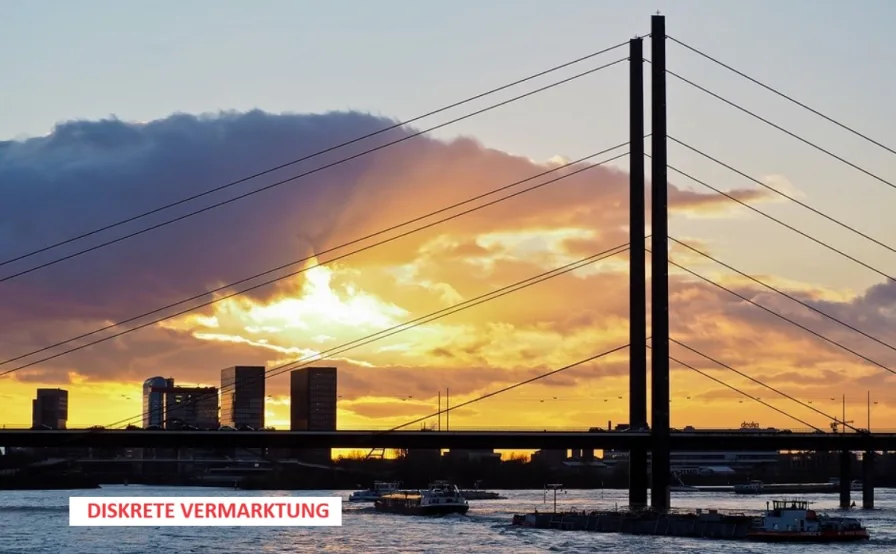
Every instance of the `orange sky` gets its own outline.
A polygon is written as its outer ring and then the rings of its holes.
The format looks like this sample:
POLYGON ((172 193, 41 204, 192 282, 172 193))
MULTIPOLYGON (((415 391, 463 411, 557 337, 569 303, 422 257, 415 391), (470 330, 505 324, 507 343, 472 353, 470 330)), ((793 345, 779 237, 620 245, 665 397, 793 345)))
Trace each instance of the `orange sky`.
MULTIPOLYGON (((597 168, 547 187, 262 289, 252 297, 239 297, 5 377, 0 388, 0 423, 28 425, 34 388, 59 386, 70 390, 70 426, 105 424, 141 414, 141 381, 158 374, 185 384, 219 385, 219 369, 233 365, 263 364, 271 367, 336 346, 532 276, 627 241, 627 175, 616 169, 597 168)), ((388 428, 436 410, 438 392, 450 387, 453 404, 627 343, 627 255, 622 255, 340 355, 325 363, 339 366, 339 428, 388 428)), ((259 248, 271 264, 238 268, 241 277, 322 250, 298 246, 286 239, 331 219, 332 226, 318 244, 332 246, 542 171, 550 166, 487 148, 467 139, 449 143, 433 142, 378 157, 351 176, 352 193, 328 198, 340 209, 302 218, 303 196, 295 194, 269 213, 258 242, 246 246, 212 216, 196 223, 218 247, 234 268, 259 248)), ((848 419, 866 424, 866 391, 872 391, 872 428, 896 427, 889 374, 730 295, 672 269, 671 336, 837 417, 845 393, 848 419)), ((627 352, 623 352, 452 413, 452 428, 589 428, 627 420, 627 352)), ((167 292, 153 292, 150 300, 120 296, 115 306, 54 296, 49 288, 31 290, 26 276, 7 289, 19 295, 32 291, 38 299, 21 309, 30 316, 6 327, 0 354, 7 359, 170 301, 167 292)), ((764 426, 805 427, 672 363, 672 426, 724 427, 755 420, 764 426)), ((868 290, 831 290, 818 284, 766 275, 758 277, 884 340, 896 330, 892 285, 878 285, 868 290)), ((894 369, 895 353, 678 247, 671 248, 673 259, 894 369)), ((678 236, 679 223, 723 219, 740 223, 745 234, 756 219, 726 199, 685 189, 672 179, 670 233, 739 268, 737 252, 715 250, 713 234, 678 236)), ((828 427, 822 417, 672 344, 672 355, 818 426, 828 427)), ((152 280, 194 292, 218 286, 228 278, 207 273, 193 283, 187 275, 138 263, 143 251, 129 250, 134 256, 119 271, 150 274, 152 280)), ((284 375, 268 381, 267 423, 288 428, 288 378, 284 375)), ((753 188, 732 192, 764 210, 773 199, 753 188)), ((204 249, 191 252, 191 263, 205 265, 204 249)), ((128 248, 151 248, 152 238, 128 248)), ((321 263, 347 250, 317 258, 321 263)), ((61 264, 45 271, 67 271, 61 264)), ((319 184, 339 186, 322 177, 319 184)))

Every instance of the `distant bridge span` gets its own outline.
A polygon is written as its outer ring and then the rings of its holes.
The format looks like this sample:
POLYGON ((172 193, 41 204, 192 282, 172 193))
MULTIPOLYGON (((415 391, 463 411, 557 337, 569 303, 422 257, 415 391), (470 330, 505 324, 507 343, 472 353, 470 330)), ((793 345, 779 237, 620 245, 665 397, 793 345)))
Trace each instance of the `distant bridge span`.
MULTIPOLYGON (((107 430, 36 430, 0 429, 0 446, 39 447, 234 448, 398 448, 406 449, 461 448, 530 449, 618 449, 649 448, 652 443, 651 433, 642 432, 440 431, 237 431, 107 430)), ((671 448, 676 451, 753 450, 896 451, 896 433, 848 433, 844 434, 792 433, 696 432, 670 433, 671 448)))

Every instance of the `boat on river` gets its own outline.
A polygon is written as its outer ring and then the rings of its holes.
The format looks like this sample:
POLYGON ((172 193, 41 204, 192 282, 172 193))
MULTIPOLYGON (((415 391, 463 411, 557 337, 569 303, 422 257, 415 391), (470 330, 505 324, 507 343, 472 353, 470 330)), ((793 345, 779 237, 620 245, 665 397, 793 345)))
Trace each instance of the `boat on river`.
POLYGON ((753 480, 748 483, 734 485, 733 489, 736 494, 761 495, 783 495, 794 494, 798 495, 809 494, 835 493, 839 490, 837 483, 830 481, 826 483, 807 483, 787 484, 765 483, 759 480, 753 480))
POLYGON ((399 490, 400 484, 399 482, 395 482, 375 481, 373 486, 368 489, 355 491, 350 494, 348 501, 351 502, 373 502, 385 495, 399 490))
POLYGON ((455 485, 443 482, 432 483, 427 490, 409 490, 397 491, 385 494, 375 501, 374 507, 377 511, 402 515, 412 515, 433 516, 453 514, 466 514, 469 509, 469 504, 455 485))
POLYGON ((809 509, 809 502, 798 500, 776 500, 766 505, 766 511, 751 515, 741 512, 724 512, 714 509, 656 511, 651 509, 624 509, 585 511, 575 510, 557 511, 556 492, 560 485, 548 485, 555 493, 553 510, 513 515, 512 525, 531 528, 641 535, 651 535, 737 541, 808 543, 820 544, 861 541, 869 539, 868 530, 856 518, 834 517, 809 509))
MULTIPOLYGON (((461 495, 467 500, 491 500, 506 499, 502 496, 499 493, 485 490, 481 488, 482 483, 481 479, 474 482, 474 489, 464 489, 460 491, 461 495)), ((442 481, 437 481, 437 483, 445 483, 442 481)))
POLYGON ((818 543, 853 542, 870 539, 869 533, 857 518, 837 517, 821 514, 811 509, 809 501, 799 500, 773 500, 767 508, 765 514, 754 521, 754 525, 747 533, 747 540, 767 542, 795 542, 818 543))

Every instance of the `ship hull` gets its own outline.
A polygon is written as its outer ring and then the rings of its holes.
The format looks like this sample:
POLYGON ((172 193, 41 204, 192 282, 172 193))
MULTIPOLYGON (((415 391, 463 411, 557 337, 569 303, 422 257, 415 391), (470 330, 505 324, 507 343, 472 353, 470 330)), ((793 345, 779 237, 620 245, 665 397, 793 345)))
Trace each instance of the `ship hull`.
POLYGON ((636 535, 651 535, 741 541, 796 543, 829 543, 856 542, 870 539, 867 530, 804 532, 761 531, 751 529, 754 518, 742 516, 710 516, 694 514, 660 514, 645 512, 640 514, 621 512, 594 512, 590 514, 518 514, 513 517, 512 524, 522 527, 636 535))
POLYGON ((416 505, 402 505, 398 504, 388 505, 380 502, 376 502, 375 507, 376 511, 400 515, 427 516, 441 516, 453 514, 466 514, 469 509, 469 505, 448 505, 444 504, 438 505, 428 505, 424 506, 416 505))
POLYGON ((636 535, 649 535, 716 539, 745 540, 754 519, 746 516, 728 516, 713 514, 665 514, 653 512, 627 512, 605 511, 603 512, 554 514, 547 513, 521 514, 513 517, 512 524, 524 527, 543 529, 550 529, 636 535))
POLYGON ((832 531, 810 532, 788 532, 760 531, 750 532, 747 537, 747 540, 759 542, 776 542, 805 543, 826 543, 857 542, 870 539, 869 534, 864 530, 859 530, 855 531, 832 531))
POLYGON ((835 493, 840 490, 835 486, 823 484, 817 485, 802 485, 798 484, 788 485, 783 485, 772 484, 768 485, 764 485, 760 488, 734 486, 734 493, 742 495, 763 495, 767 496, 771 495, 810 494, 816 494, 835 493))

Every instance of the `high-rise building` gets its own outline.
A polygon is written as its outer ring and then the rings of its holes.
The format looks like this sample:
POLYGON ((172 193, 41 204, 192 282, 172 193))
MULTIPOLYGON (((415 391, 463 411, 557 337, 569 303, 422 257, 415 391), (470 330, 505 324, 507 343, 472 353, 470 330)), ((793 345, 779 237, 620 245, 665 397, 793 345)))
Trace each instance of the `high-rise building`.
POLYGON ((214 387, 189 387, 173 386, 165 391, 165 427, 170 428, 178 424, 182 424, 203 429, 217 429, 219 425, 218 410, 218 389, 214 387))
POLYGON ((264 427, 265 419, 265 366, 235 366, 221 370, 221 425, 237 428, 245 426, 260 429, 264 427))
POLYGON ((176 387, 174 378, 152 377, 145 381, 143 387, 143 427, 157 426, 167 428, 180 423, 200 428, 218 428, 218 392, 216 387, 176 387))
MULTIPOLYGON (((293 370, 290 374, 290 429, 294 431, 337 431, 337 367, 306 367, 293 370)), ((296 456, 315 463, 328 463, 331 458, 331 449, 310 449, 296 452, 296 456)))
POLYGON ((143 427, 147 428, 151 426, 163 426, 165 419, 165 395, 168 390, 174 387, 174 379, 157 376, 146 380, 143 385, 143 427))
POLYGON ((61 389, 37 389, 36 396, 32 403, 32 427, 37 428, 44 426, 54 429, 65 429, 68 416, 68 391, 61 389))

